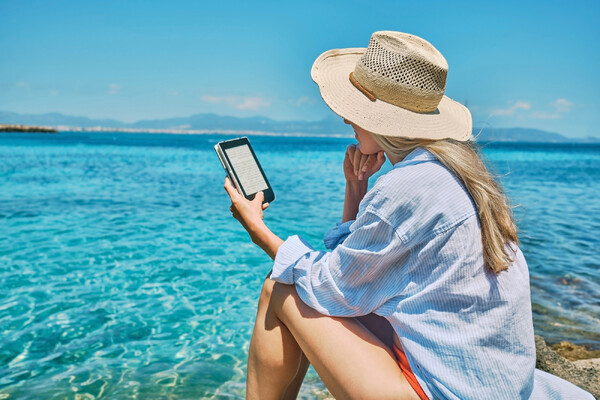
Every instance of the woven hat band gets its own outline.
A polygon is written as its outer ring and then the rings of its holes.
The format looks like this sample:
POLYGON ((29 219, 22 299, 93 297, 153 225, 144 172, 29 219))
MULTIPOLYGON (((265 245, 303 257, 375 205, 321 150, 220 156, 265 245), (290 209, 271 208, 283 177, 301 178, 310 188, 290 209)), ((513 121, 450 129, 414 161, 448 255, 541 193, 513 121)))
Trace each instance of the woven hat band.
POLYGON ((353 77, 360 86, 378 99, 414 112, 427 113, 435 111, 444 94, 446 84, 447 64, 442 55, 430 44, 424 40, 415 36, 407 35, 401 41, 382 32, 380 35, 374 34, 365 53, 357 63, 353 72, 353 77))

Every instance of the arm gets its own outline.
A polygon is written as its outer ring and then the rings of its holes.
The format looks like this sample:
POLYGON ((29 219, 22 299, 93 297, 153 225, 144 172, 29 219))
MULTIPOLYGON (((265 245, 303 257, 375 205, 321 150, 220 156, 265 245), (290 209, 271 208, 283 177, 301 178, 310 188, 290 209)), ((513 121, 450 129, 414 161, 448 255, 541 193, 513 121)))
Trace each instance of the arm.
POLYGON ((248 231, 253 242, 261 248, 272 259, 274 259, 280 246, 285 242, 272 232, 263 222, 261 226, 256 226, 252 231, 248 231))
MULTIPOLYGON (((243 226, 250 236, 252 241, 260 247, 274 260, 279 247, 283 244, 283 240, 274 234, 265 224, 263 220, 263 211, 268 207, 268 203, 261 205, 264 198, 263 192, 258 192, 251 202, 241 195, 233 186, 227 177, 223 185, 232 202, 230 209, 233 215, 243 226)), ((347 148, 344 164, 344 171, 347 182, 343 216, 343 222, 355 219, 358 211, 359 204, 367 192, 368 178, 382 167, 385 157, 382 152, 371 155, 363 155, 354 144, 347 148)))
POLYGON ((368 181, 352 181, 346 180, 346 186, 343 213, 342 219, 342 223, 356 219, 357 213, 358 215, 359 205, 362 200, 367 192, 368 188, 368 181))
POLYGON ((331 252, 316 251, 307 243, 298 236, 293 236, 287 239, 280 248, 276 256, 271 279, 286 284, 295 284, 298 294, 307 305, 323 314, 344 317, 366 315, 381 307, 388 299, 398 294, 402 289, 403 280, 401 274, 403 270, 401 266, 409 253, 409 249, 401 241, 394 228, 370 209, 361 214, 352 226, 352 231, 348 237, 331 252))
POLYGON ((344 160, 344 172, 346 180, 346 187, 342 223, 356 219, 360 203, 367 192, 368 188, 368 179, 379 170, 385 161, 385 157, 383 152, 367 155, 360 152, 359 148, 355 145, 351 145, 347 148, 344 160))
POLYGON ((233 186, 227 177, 225 180, 224 187, 231 199, 232 204, 230 209, 233 215, 244 227, 250 236, 252 241, 260 247, 273 259, 274 259, 280 246, 283 244, 283 240, 274 234, 266 225, 263 220, 263 211, 267 208, 269 204, 262 204, 264 197, 262 192, 257 193, 254 199, 251 202, 241 195, 233 186))

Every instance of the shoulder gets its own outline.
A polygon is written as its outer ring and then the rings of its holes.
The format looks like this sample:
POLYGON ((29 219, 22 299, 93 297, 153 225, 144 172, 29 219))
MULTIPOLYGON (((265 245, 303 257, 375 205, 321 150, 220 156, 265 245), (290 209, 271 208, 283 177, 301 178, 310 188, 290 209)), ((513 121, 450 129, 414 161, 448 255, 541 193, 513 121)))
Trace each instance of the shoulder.
POLYGON ((378 208, 385 203, 392 203, 397 206, 407 203, 416 206, 423 206, 447 209, 454 209, 457 213, 462 209, 473 209, 474 205, 468 193, 458 178, 441 163, 437 159, 433 154, 423 148, 418 148, 407 156, 404 160, 394 165, 393 169, 378 179, 367 198, 369 204, 364 205, 373 208, 378 208))
POLYGON ((460 181, 430 152, 422 148, 418 148, 407 156, 403 161, 395 165, 391 171, 379 178, 372 189, 367 195, 361 204, 361 211, 374 213, 390 222, 407 241, 413 236, 430 232, 451 228, 453 224, 457 224, 476 214, 476 208, 470 196, 460 181))

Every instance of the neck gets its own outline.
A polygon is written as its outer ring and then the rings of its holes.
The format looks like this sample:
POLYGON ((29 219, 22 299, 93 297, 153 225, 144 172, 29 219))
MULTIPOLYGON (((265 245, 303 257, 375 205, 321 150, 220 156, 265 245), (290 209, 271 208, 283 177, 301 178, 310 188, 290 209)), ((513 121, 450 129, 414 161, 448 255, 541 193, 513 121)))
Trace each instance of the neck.
POLYGON ((385 152, 386 157, 390 162, 393 166, 394 165, 403 160, 404 157, 399 157, 392 154, 390 154, 387 152, 385 152))

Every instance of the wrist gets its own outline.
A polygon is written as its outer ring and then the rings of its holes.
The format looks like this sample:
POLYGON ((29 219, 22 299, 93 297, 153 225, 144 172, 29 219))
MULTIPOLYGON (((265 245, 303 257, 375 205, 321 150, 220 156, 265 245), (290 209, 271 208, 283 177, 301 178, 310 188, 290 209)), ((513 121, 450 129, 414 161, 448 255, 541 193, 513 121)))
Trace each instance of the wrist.
POLYGON ((273 259, 274 259, 278 249, 281 244, 283 244, 283 240, 276 235, 261 221, 260 226, 259 224, 255 225, 252 229, 248 231, 250 235, 252 242, 261 248, 273 259))
POLYGON ((266 232, 270 230, 268 228, 262 219, 259 220, 249 225, 247 230, 249 234, 251 237, 252 241, 256 243, 256 240, 258 240, 262 237, 264 237, 266 232))
POLYGON ((342 222, 347 222, 347 221, 356 219, 357 214, 359 209, 359 205, 362 200, 367 192, 368 186, 368 181, 347 181, 343 212, 342 217, 342 222))
POLYGON ((346 179, 346 184, 348 185, 360 187, 365 186, 365 187, 368 186, 368 179, 359 180, 357 179, 346 179))
POLYGON ((360 194, 364 195, 367 191, 368 187, 368 181, 366 180, 360 181, 356 180, 356 181, 352 180, 352 181, 348 180, 347 182, 346 180, 346 187, 347 191, 351 194, 360 194))

